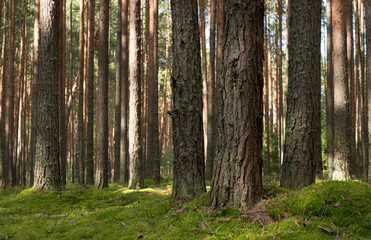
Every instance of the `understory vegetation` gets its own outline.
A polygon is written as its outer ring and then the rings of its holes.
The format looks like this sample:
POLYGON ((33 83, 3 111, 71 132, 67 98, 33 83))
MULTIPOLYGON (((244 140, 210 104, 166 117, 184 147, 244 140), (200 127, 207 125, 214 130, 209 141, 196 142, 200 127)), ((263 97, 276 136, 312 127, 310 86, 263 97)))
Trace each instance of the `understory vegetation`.
POLYGON ((132 190, 117 184, 111 184, 108 189, 95 189, 91 187, 81 187, 77 185, 67 185, 66 190, 54 192, 50 191, 36 191, 31 188, 25 188, 19 187, 0 190, 0 239, 162 239, 371 239, 371 188, 369 184, 358 182, 348 182, 326 181, 315 184, 297 191, 292 191, 272 185, 264 185, 265 194, 264 199, 253 209, 246 212, 228 208, 215 210, 208 206, 208 192, 191 201, 176 201, 171 198, 171 182, 163 183, 159 188, 151 188, 153 182, 146 180, 146 188, 139 191, 132 190))

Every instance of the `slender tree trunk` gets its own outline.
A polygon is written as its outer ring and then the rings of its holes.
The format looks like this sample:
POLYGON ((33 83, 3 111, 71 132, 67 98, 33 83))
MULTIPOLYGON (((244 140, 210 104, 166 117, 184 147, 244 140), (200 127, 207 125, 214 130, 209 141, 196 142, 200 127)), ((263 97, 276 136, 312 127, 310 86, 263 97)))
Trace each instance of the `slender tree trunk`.
MULTIPOLYGON (((269 50, 269 48, 268 50, 270 38, 269 40, 269 32, 265 30, 265 68, 264 75, 265 81, 264 85, 265 93, 265 114, 264 112, 265 119, 266 141, 267 150, 266 161, 266 166, 264 166, 264 171, 265 175, 270 175, 271 173, 271 166, 270 151, 270 132, 269 101, 269 62, 270 60, 268 56, 269 50)), ((265 29, 267 29, 268 31, 269 17, 269 10, 267 10, 265 18, 265 29)))
POLYGON ((121 15, 122 21, 121 44, 121 48, 122 53, 121 58, 121 79, 122 83, 121 94, 121 115, 120 152, 120 181, 127 183, 129 179, 129 168, 128 135, 128 124, 129 102, 129 83, 128 79, 129 75, 128 67, 129 61, 128 40, 129 42, 128 27, 129 24, 128 19, 128 12, 129 0, 122 0, 122 11, 121 15))
MULTIPOLYGON (((5 147, 4 140, 4 110, 6 102, 5 99, 5 94, 6 82, 4 76, 5 65, 6 61, 5 62, 6 55, 5 57, 6 39, 6 5, 4 1, 5 6, 4 11, 4 17, 3 36, 1 57, 0 66, 0 74, 1 82, 0 89, 1 87, 0 96, 0 105, 1 109, 0 114, 0 188, 5 188, 6 186, 6 178, 7 178, 6 174, 5 151, 4 152, 5 147)), ((0 1, 0 25, 2 22, 2 18, 1 20, 2 15, 3 1, 1 0, 0 1)))
POLYGON ((159 142, 158 115, 158 58, 157 60, 158 52, 158 0, 150 0, 149 27, 149 34, 148 43, 149 47, 148 58, 149 58, 148 67, 149 74, 147 78, 148 84, 148 99, 151 101, 148 101, 148 138, 147 143, 148 147, 147 174, 154 179, 154 184, 159 184, 160 180, 160 165, 159 142))
POLYGON ((21 30, 21 43, 20 41, 21 48, 20 53, 19 76, 19 85, 18 83, 19 91, 19 109, 18 113, 17 146, 17 184, 22 185, 21 168, 22 160, 22 156, 24 149, 22 146, 22 140, 23 120, 22 116, 25 108, 24 103, 26 76, 25 72, 26 68, 25 61, 27 55, 26 48, 26 44, 27 38, 26 40, 27 10, 27 0, 24 0, 23 13, 23 18, 21 30))
POLYGON ((246 209, 250 209, 258 203, 263 193, 262 184, 262 161, 263 105, 263 89, 264 27, 264 1, 258 0, 239 1, 235 0, 225 0, 224 5, 225 15, 224 19, 223 64, 221 83, 218 124, 219 122, 218 146, 215 171, 210 194, 210 199, 212 207, 222 207, 229 206, 246 209), (244 51, 240 51, 240 46, 244 46, 244 51))
POLYGON ((75 177, 74 168, 75 155, 74 148, 74 106, 74 92, 73 87, 74 83, 73 76, 73 40, 72 19, 72 0, 70 0, 70 68, 70 93, 71 105, 70 103, 71 109, 71 117, 70 122, 71 126, 70 135, 70 162, 72 179, 71 179, 73 184, 74 182, 74 175, 75 177))
POLYGON ((288 188, 295 188, 307 186, 315 182, 316 170, 317 163, 321 161, 321 107, 320 103, 321 93, 321 75, 320 52, 321 30, 321 0, 301 0, 299 1, 292 1, 288 7, 290 11, 288 22, 288 27, 290 30, 288 38, 289 60, 289 77, 287 97, 287 110, 286 139, 284 147, 284 160, 282 165, 281 182, 281 186, 288 188), (300 70, 301 74, 297 74, 300 70))
POLYGON ((84 47, 85 43, 84 36, 84 0, 80 0, 79 36, 79 97, 78 120, 78 138, 79 144, 78 155, 76 172, 76 176, 78 176, 79 184, 84 185, 85 183, 85 170, 84 172, 85 166, 85 156, 84 125, 84 96, 84 47))
POLYGON ((119 0, 118 2, 117 35, 116 58, 116 72, 115 95, 115 116, 114 139, 114 182, 118 182, 120 179, 120 143, 121 135, 120 137, 121 127, 121 69, 122 63, 121 65, 122 57, 121 49, 122 23, 122 16, 121 18, 122 10, 122 4, 121 0, 119 0))
POLYGON ((347 60, 346 31, 346 17, 344 13, 346 13, 346 1, 344 0, 332 1, 332 16, 333 38, 333 62, 334 70, 333 74, 334 78, 334 110, 335 108, 334 116, 336 120, 335 129, 335 133, 334 162, 332 176, 332 180, 348 180, 349 172, 348 164, 350 159, 349 136, 349 124, 350 126, 348 83, 347 60))
POLYGON ((87 145, 86 166, 86 184, 94 184, 94 132, 93 134, 94 126, 94 43, 95 21, 95 0, 89 0, 88 17, 88 45, 87 80, 87 136, 86 141, 87 145))
POLYGON ((170 12, 169 1, 166 2, 167 12, 167 18, 166 47, 165 46, 166 50, 165 56, 166 56, 165 68, 164 81, 163 90, 162 105, 161 118, 160 139, 160 152, 164 154, 166 146, 167 126, 167 114, 166 116, 167 108, 167 81, 169 68, 170 60, 170 47, 171 43, 170 36, 170 12))
POLYGON ((63 185, 61 181, 60 164, 59 127, 59 95, 58 82, 59 64, 58 60, 59 46, 58 47, 60 16, 60 1, 52 0, 41 0, 40 7, 43 11, 40 12, 40 72, 38 86, 40 94, 38 96, 38 105, 37 136, 36 153, 35 159, 36 161, 35 180, 34 189, 61 189, 63 185))
POLYGON ((97 125, 96 130, 97 142, 96 167, 96 171, 95 184, 97 188, 104 188, 108 187, 108 117, 108 78, 109 80, 108 71, 109 58, 108 55, 108 43, 109 35, 108 37, 109 27, 109 0, 100 0, 100 7, 99 30, 99 43, 98 66, 98 81, 97 104, 98 108, 97 115, 97 125))
POLYGON ((67 159, 66 154, 67 146, 66 141, 67 143, 67 131, 66 127, 65 100, 66 99, 65 95, 66 83, 65 85, 66 77, 66 45, 65 38, 66 40, 65 27, 65 0, 61 0, 60 7, 60 24, 59 47, 59 52, 60 50, 59 56, 60 66, 59 71, 60 69, 59 76, 59 98, 60 96, 59 105, 59 111, 60 113, 59 118, 60 124, 59 122, 60 140, 60 158, 61 176, 61 180, 64 186, 66 183, 66 165, 67 159))
MULTIPOLYGON (((366 53, 366 80, 368 84, 367 92, 368 92, 368 116, 369 122, 368 120, 368 125, 369 135, 371 132, 371 87, 370 89, 371 83, 371 0, 365 0, 365 7, 366 29, 366 44, 367 48, 366 53)), ((367 158, 363 169, 364 179, 366 181, 371 179, 371 171, 370 160, 368 159, 367 158)))
MULTIPOLYGON (((199 11, 200 25, 201 46, 202 52, 201 50, 202 61, 202 65, 203 87, 203 122, 204 138, 204 142, 205 146, 207 146, 208 140, 207 132, 208 112, 207 107, 208 107, 207 103, 208 99, 207 80, 207 57, 206 53, 207 51, 206 46, 205 25, 205 1, 203 0, 198 0, 199 11)), ((207 150, 206 148, 205 155, 207 155, 207 150)))
POLYGON ((149 165, 148 146, 147 142, 148 138, 148 112, 147 114, 148 106, 148 79, 150 74, 149 65, 149 27, 150 9, 149 0, 146 0, 145 5, 145 41, 144 45, 145 49, 144 54, 144 64, 145 66, 143 80, 141 84, 142 92, 141 96, 142 102, 141 110, 142 118, 142 127, 141 131, 142 137, 142 149, 143 153, 142 155, 143 161, 144 177, 152 176, 152 166, 149 165))
POLYGON ((5 136, 6 140, 5 143, 7 147, 6 153, 6 157, 8 165, 8 169, 7 167, 10 183, 13 187, 16 184, 15 167, 14 161, 16 158, 13 159, 13 147, 15 146, 14 139, 14 123, 15 87, 15 75, 14 71, 15 57, 15 0, 10 0, 9 5, 9 42, 8 49, 7 82, 7 105, 5 131, 5 136))
POLYGON ((34 182, 34 168, 36 148, 37 123, 38 107, 37 109, 38 103, 38 81, 39 75, 38 71, 39 57, 39 30, 40 0, 35 0, 34 15, 34 32, 33 39, 34 43, 33 52, 33 70, 32 93, 32 97, 31 120, 31 128, 30 151, 30 164, 29 168, 30 174, 30 185, 33 186, 34 182))
POLYGON ((202 110, 202 80, 201 69, 200 46, 200 39, 198 21, 197 1, 188 0, 175 0, 171 2, 173 26, 173 48, 174 58, 172 76, 173 106, 171 114, 173 120, 174 138, 174 164, 173 197, 177 199, 184 198, 192 198, 206 191, 205 184, 204 152, 202 110))
POLYGON ((208 103, 207 112, 208 110, 207 133, 208 137, 207 137, 206 174, 206 179, 211 180, 213 175, 215 152, 215 136, 214 136, 216 128, 215 125, 215 96, 214 98, 215 92, 215 37, 216 15, 216 0, 210 0, 209 8, 210 18, 209 23, 210 21, 209 27, 210 31, 209 44, 209 65, 210 69, 209 73, 208 92, 208 103))

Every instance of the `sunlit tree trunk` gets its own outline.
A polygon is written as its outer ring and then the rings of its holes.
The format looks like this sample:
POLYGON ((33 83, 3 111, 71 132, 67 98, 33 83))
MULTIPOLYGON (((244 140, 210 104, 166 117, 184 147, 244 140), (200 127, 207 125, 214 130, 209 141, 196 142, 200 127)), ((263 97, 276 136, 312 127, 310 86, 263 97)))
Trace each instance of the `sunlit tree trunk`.
POLYGON ((141 100, 140 96, 141 86, 141 28, 140 5, 140 1, 130 0, 129 16, 130 26, 130 41, 129 45, 130 47, 129 64, 130 68, 129 73, 129 95, 130 97, 129 104, 129 157, 130 161, 129 166, 129 188, 134 189, 140 189, 144 187, 143 168, 141 126, 141 100))
POLYGON ((334 162, 332 176, 332 180, 347 180, 349 176, 349 171, 348 164, 350 159, 349 136, 350 117, 349 112, 349 101, 348 82, 347 59, 346 30, 346 1, 344 0, 332 1, 332 8, 333 48, 333 62, 334 70, 333 68, 334 84, 334 117, 336 121, 334 128, 335 132, 334 151, 334 162))
POLYGON ((269 62, 270 60, 268 56, 269 51, 268 46, 269 48, 269 41, 270 41, 268 29, 269 19, 269 10, 266 11, 265 20, 265 59, 264 66, 265 64, 264 75, 264 79, 265 79, 264 83, 265 95, 264 100, 265 98, 264 106, 265 110, 264 114, 265 120, 266 140, 266 144, 267 148, 266 149, 267 153, 266 158, 266 164, 264 167, 264 173, 265 175, 269 175, 271 174, 271 170, 270 161, 271 163, 270 154, 270 129, 269 102, 269 62))
MULTIPOLYGON (((368 123, 369 135, 371 132, 371 87, 371 35, 371 0, 365 0, 365 7, 366 29, 366 44, 367 48, 366 51, 366 80, 368 84, 367 93, 368 91, 368 119, 369 119, 368 123)), ((371 162, 369 159, 365 159, 369 162, 365 162, 364 171, 364 180, 366 181, 371 179, 371 168, 370 164, 371 162)))

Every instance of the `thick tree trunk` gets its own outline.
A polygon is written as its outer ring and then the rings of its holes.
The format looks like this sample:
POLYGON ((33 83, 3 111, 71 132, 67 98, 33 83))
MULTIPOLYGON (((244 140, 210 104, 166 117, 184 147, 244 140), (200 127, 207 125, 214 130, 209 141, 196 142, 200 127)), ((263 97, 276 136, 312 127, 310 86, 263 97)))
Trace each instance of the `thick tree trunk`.
POLYGON ((141 125, 141 100, 140 96, 141 86, 141 28, 140 5, 140 1, 130 0, 130 11, 129 15, 130 23, 130 49, 129 64, 130 68, 129 75, 129 89, 130 93, 129 108, 129 157, 130 161, 129 166, 129 188, 134 189, 140 189, 144 187, 142 150, 141 125))
MULTIPOLYGON (((369 120, 368 125, 369 135, 371 132, 371 87, 371 35, 371 0, 365 0, 365 7, 366 29, 366 44, 367 48, 366 55, 366 80, 368 84, 367 93, 368 91, 368 118, 369 120)), ((371 179, 371 167, 370 165, 371 161, 367 158, 363 169, 364 171, 364 180, 366 181, 371 179)))
POLYGON ((337 120, 334 128, 335 132, 334 151, 334 162, 332 174, 332 180, 347 180, 349 176, 349 171, 348 164, 350 159, 349 136, 349 127, 350 123, 349 106, 348 81, 347 60, 346 31, 346 1, 344 0, 332 1, 332 16, 333 38, 333 62, 334 70, 333 74, 334 78, 334 118, 337 120))
POLYGON ((148 162, 147 174, 154 179, 154 184, 160 184, 160 168, 159 139, 158 116, 158 0, 150 0, 149 27, 149 50, 148 54, 149 62, 148 66, 149 74, 147 79, 148 83, 148 99, 151 101, 148 101, 148 138, 147 142, 148 148, 148 162))
POLYGON ((121 58, 122 53, 121 52, 122 20, 121 16, 122 12, 122 4, 121 0, 119 0, 118 3, 117 29, 116 62, 116 71, 115 94, 115 114, 114 137, 114 176, 113 181, 117 183, 120 179, 120 143, 121 135, 120 137, 121 127, 121 66, 122 56, 121 58))
POLYGON ((59 29, 60 1, 52 0, 44 0, 40 2, 40 7, 43 11, 40 12, 40 51, 39 68, 40 72, 38 84, 39 95, 38 96, 38 109, 36 154, 35 180, 34 189, 54 189, 59 190, 62 186, 60 168, 59 125, 59 97, 58 80, 59 65, 58 58, 59 48, 58 44, 59 34, 59 29))
POLYGON ((86 184, 94 184, 94 135, 93 131, 94 127, 94 43, 95 21, 95 0, 89 0, 88 16, 88 45, 87 80, 87 113, 86 146, 87 150, 86 159, 86 184))
POLYGON ((216 15, 216 0, 210 0, 209 11, 210 15, 209 26, 210 33, 209 42, 209 65, 210 69, 209 73, 208 92, 208 105, 207 109, 208 113, 207 128, 207 135, 206 168, 206 179, 211 181, 213 174, 214 165, 215 157, 215 137, 216 129, 215 124, 216 126, 215 115, 215 93, 216 95, 215 88, 215 37, 216 15))
POLYGON ((148 111, 147 113, 148 107, 148 80, 150 75, 149 64, 149 29, 150 9, 149 0, 145 0, 145 31, 144 35, 145 39, 144 48, 145 48, 144 55, 144 64, 145 68, 143 71, 144 77, 143 75, 141 86, 142 90, 141 91, 141 96, 142 104, 141 108, 142 124, 141 135, 142 133, 142 152, 144 177, 148 177, 152 176, 152 171, 153 167, 149 159, 148 150, 148 111))
POLYGON ((220 96, 218 123, 219 130, 215 172, 210 194, 212 207, 232 206, 238 208, 249 209, 258 203, 263 193, 262 184, 262 152, 263 114, 263 91, 264 27, 264 1, 258 0, 239 1, 235 0, 225 0, 224 6, 225 14, 224 20, 223 67, 220 85, 220 96))
POLYGON ((97 188, 104 188, 108 187, 108 117, 108 67, 109 61, 108 52, 109 10, 109 0, 100 0, 100 7, 99 30, 99 43, 98 66, 98 81, 97 104, 98 109, 97 116, 96 134, 97 138, 97 142, 96 149, 97 147, 96 162, 96 169, 95 184, 97 188))
POLYGON ((129 168, 128 135, 128 124, 129 102, 129 83, 128 79, 129 75, 128 69, 129 63, 128 40, 128 24, 129 26, 128 17, 128 12, 129 0, 122 0, 122 11, 121 16, 122 20, 121 45, 122 56, 121 63, 121 79, 122 83, 121 94, 121 120, 120 158, 120 181, 127 183, 129 179, 129 168))
POLYGON ((297 188, 307 186, 315 182, 316 170, 317 163, 321 162, 321 116, 321 108, 320 104, 321 90, 320 46, 321 36, 321 0, 302 0, 289 3, 290 15, 288 21, 288 26, 290 30, 288 42, 289 57, 288 75, 289 79, 287 97, 287 112, 286 139, 284 147, 284 159, 282 167, 281 182, 281 186, 288 188, 297 188))
POLYGON ((184 198, 192 198, 206 191, 205 182, 204 153, 202 110, 202 80, 201 69, 200 46, 200 39, 198 21, 197 1, 187 0, 175 0, 171 2, 173 26, 173 48, 174 58, 172 76, 173 106, 171 115, 173 120, 174 160, 174 164, 173 197, 177 199, 184 198))

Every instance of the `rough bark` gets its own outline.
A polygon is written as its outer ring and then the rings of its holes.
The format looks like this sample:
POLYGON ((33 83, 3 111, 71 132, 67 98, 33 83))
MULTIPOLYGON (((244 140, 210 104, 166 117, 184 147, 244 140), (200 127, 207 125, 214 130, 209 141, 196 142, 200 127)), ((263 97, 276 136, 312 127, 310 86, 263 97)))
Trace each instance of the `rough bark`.
POLYGON ((122 20, 121 45, 122 50, 121 69, 121 79, 122 83, 121 94, 121 120, 120 158, 120 181, 127 183, 129 179, 129 168, 128 135, 128 123, 129 101, 129 83, 128 79, 129 75, 128 68, 129 61, 128 40, 128 12, 129 0, 122 0, 122 11, 121 16, 122 20))
POLYGON ((334 145, 334 161, 332 173, 332 180, 347 180, 349 175, 349 170, 348 165, 350 158, 349 135, 349 127, 350 123, 349 106, 348 81, 347 60, 346 33, 346 1, 344 0, 332 1, 332 8, 333 46, 333 62, 334 70, 333 68, 334 84, 334 119, 336 119, 336 123, 334 127, 334 138, 335 136, 334 145))
POLYGON ((147 79, 148 83, 148 103, 148 138, 147 142, 148 148, 148 162, 147 173, 149 177, 153 177, 154 184, 160 184, 160 158, 159 147, 160 149, 159 140, 158 111, 158 0, 150 0, 149 27, 149 50, 148 55, 149 61, 148 68, 149 74, 147 79))
POLYGON ((38 96, 37 134, 35 165, 35 176, 34 189, 52 189, 59 190, 62 186, 60 168, 59 125, 59 96, 58 83, 59 79, 58 75, 59 69, 58 54, 59 24, 60 6, 59 8, 60 1, 52 0, 45 0, 40 2, 40 36, 39 74, 38 89, 40 94, 38 96))
POLYGON ((142 149, 141 126, 141 100, 140 96, 141 86, 141 29, 140 6, 140 1, 130 0, 129 20, 130 22, 130 47, 129 64, 130 68, 129 75, 129 90, 130 94, 129 107, 129 157, 130 161, 129 166, 129 188, 134 189, 140 189, 144 187, 143 168, 142 149))
POLYGON ((108 51, 109 11, 109 0, 100 0, 99 27, 99 42, 98 65, 98 81, 97 104, 98 109, 97 114, 96 137, 97 135, 96 152, 96 169, 95 184, 96 188, 104 188, 108 187, 108 117, 108 66, 109 62, 108 51))
POLYGON ((235 0, 224 0, 224 30, 222 75, 220 79, 220 86, 218 126, 219 130, 215 171, 210 193, 211 205, 215 207, 231 206, 236 208, 249 209, 258 203, 263 193, 262 184, 262 152, 263 114, 263 87, 264 31, 264 1, 258 0, 239 1, 235 0))
MULTIPOLYGON (((370 122, 371 116, 371 87, 370 89, 371 83, 371 0, 365 0, 365 8, 366 30, 366 47, 367 45, 366 54, 366 80, 368 84, 367 93, 368 91, 368 117, 369 121, 368 123, 369 135, 371 132, 371 120, 370 122)), ((370 162, 371 162, 368 158, 367 161, 369 162, 365 162, 364 169, 364 180, 366 181, 371 179, 371 169, 370 162)))
POLYGON ((290 15, 288 21, 288 26, 290 30, 288 42, 289 57, 288 76, 289 78, 287 96, 287 109, 286 140, 284 146, 284 157, 282 166, 281 181, 281 186, 288 188, 297 188, 312 185, 315 181, 317 163, 321 161, 321 124, 320 120, 321 112, 320 100, 321 94, 320 60, 321 22, 321 0, 302 0, 300 1, 292 1, 288 7, 290 10, 290 15))
POLYGON ((269 18, 269 10, 267 10, 265 18, 265 29, 267 29, 267 31, 265 31, 265 62, 264 77, 265 99, 264 105, 265 110, 264 115, 265 119, 266 141, 266 153, 267 151, 266 160, 266 164, 264 167, 264 173, 265 175, 269 175, 271 174, 271 170, 270 143, 270 129, 269 102, 269 59, 268 55, 269 49, 268 50, 270 38, 268 38, 269 34, 268 30, 269 18))
POLYGON ((209 26, 210 33, 209 42, 209 65, 210 69, 209 73, 208 92, 208 105, 207 109, 208 113, 207 130, 207 134, 206 167, 206 179, 211 181, 213 174, 214 165, 215 157, 215 135, 216 131, 215 110, 215 93, 216 95, 215 88, 215 37, 216 15, 216 0, 210 0, 209 11, 210 15, 209 26))
POLYGON ((171 2, 173 26, 173 48, 174 58, 172 76, 172 90, 173 106, 171 114, 173 122, 174 169, 173 190, 172 196, 177 199, 184 198, 192 198, 206 191, 205 184, 204 152, 202 110, 202 80, 200 50, 200 39, 198 21, 197 1, 187 0, 175 0, 171 2))
POLYGON ((121 0, 119 0, 118 3, 117 29, 116 62, 116 71, 115 94, 115 114, 114 137, 114 176, 113 181, 117 183, 120 179, 120 143, 121 135, 120 137, 121 127, 121 66, 122 56, 121 50, 122 20, 121 16, 122 12, 122 4, 121 0))
POLYGON ((94 43, 95 21, 95 0, 89 0, 88 16, 88 49, 87 72, 87 113, 86 146, 86 180, 86 184, 94 184, 94 135, 93 131, 94 127, 94 43))

